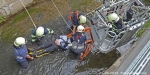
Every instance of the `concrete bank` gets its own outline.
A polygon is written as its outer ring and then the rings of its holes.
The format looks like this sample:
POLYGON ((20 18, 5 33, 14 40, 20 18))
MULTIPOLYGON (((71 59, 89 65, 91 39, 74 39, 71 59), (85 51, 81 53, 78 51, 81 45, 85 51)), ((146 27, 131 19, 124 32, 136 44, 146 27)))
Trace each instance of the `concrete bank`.
MULTIPOLYGON (((11 15, 16 13, 23 8, 23 6, 20 0, 0 0, 0 18, 2 16, 6 16, 11 15)), ((26 5, 27 5, 33 2, 33 0, 22 0, 22 2, 26 5)))

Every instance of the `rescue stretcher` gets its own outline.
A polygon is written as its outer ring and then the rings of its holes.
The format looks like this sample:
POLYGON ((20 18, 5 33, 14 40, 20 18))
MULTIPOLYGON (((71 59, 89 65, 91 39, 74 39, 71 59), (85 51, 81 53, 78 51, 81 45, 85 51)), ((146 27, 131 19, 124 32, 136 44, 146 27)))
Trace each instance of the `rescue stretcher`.
MULTIPOLYGON (((81 61, 84 60, 84 59, 90 52, 94 46, 93 37, 92 36, 91 29, 92 28, 89 27, 85 28, 85 32, 84 32, 86 36, 87 40, 86 43, 87 41, 85 52, 84 53, 80 58, 81 61)), ((34 56, 36 58, 38 58, 49 54, 52 52, 48 52, 38 55, 36 55, 44 50, 44 49, 33 51, 34 50, 30 48, 29 51, 29 55, 34 56)), ((73 34, 71 33, 67 35, 69 39, 70 38, 71 38, 73 34)))
POLYGON ((28 53, 30 55, 36 58, 37 58, 50 54, 50 52, 46 52, 38 55, 38 53, 42 52, 44 49, 37 50, 35 51, 30 51, 33 49, 30 49, 28 53))

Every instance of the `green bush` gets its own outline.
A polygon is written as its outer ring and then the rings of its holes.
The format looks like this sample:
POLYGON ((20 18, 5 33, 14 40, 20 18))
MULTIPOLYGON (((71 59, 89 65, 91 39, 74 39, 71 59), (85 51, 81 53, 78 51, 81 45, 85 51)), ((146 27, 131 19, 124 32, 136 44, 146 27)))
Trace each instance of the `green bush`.
POLYGON ((143 0, 145 4, 150 6, 150 0, 143 0))
POLYGON ((0 13, 0 23, 1 23, 5 21, 6 21, 6 16, 2 16, 0 13))
POLYGON ((147 30, 148 30, 148 29, 150 25, 150 19, 139 32, 138 30, 137 36, 140 37, 141 37, 143 33, 147 30))

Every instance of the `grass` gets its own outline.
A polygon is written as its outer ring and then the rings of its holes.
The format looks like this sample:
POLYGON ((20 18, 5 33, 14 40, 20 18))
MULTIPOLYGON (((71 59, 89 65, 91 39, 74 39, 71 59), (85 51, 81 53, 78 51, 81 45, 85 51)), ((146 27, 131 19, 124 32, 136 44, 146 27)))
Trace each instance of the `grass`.
MULTIPOLYGON (((12 18, 14 19, 10 22, 0 27, 1 37, 4 41, 5 40, 10 41, 15 39, 17 35, 18 36, 23 36, 29 32, 28 30, 30 26, 26 26, 26 24, 22 25, 16 24, 19 22, 27 18, 28 17, 29 17, 26 11, 23 12, 19 14, 12 18)), ((36 8, 32 8, 28 10, 31 16, 32 15, 34 14, 34 15, 40 12, 41 12, 41 10, 36 8)))
POLYGON ((138 30, 137 37, 141 37, 144 32, 150 27, 150 19, 139 32, 138 30))
POLYGON ((0 13, 0 23, 1 23, 5 21, 6 21, 6 16, 2 16, 0 13))
MULTIPOLYGON (((24 11, 24 12, 14 17, 13 22, 12 20, 12 24, 16 23, 28 17, 29 17, 26 11, 24 11)), ((40 9, 37 9, 33 8, 35 9, 32 8, 27 11, 31 14, 30 15, 37 13, 41 12, 40 11, 40 9)))
POLYGON ((72 7, 73 8, 75 9, 73 10, 80 10, 80 6, 82 5, 82 6, 87 4, 87 0, 82 1, 78 0, 79 1, 75 0, 70 0, 71 2, 72 4, 73 2, 72 7))
POLYGON ((150 0, 143 0, 146 5, 150 5, 150 0))

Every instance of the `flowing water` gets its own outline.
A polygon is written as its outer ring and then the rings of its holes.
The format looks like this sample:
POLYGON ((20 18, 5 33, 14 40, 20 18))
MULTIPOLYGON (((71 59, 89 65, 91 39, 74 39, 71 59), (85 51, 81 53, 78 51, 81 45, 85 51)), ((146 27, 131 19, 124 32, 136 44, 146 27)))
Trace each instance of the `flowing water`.
MULTIPOLYGON (((28 69, 22 69, 18 63, 16 61, 14 57, 14 50, 12 46, 13 43, 12 42, 8 42, 2 39, 0 39, 0 75, 79 75, 96 74, 100 74, 110 67, 116 60, 116 59, 120 57, 120 54, 117 54, 115 49, 107 54, 99 53, 92 54, 92 53, 89 54, 83 62, 82 60, 80 67, 78 64, 79 61, 77 56, 73 54, 69 51, 55 51, 54 53, 38 58, 33 61, 29 61, 29 65, 30 65, 28 69)), ((65 23, 62 18, 56 19, 57 20, 46 22, 48 23, 43 26, 47 27, 51 27, 55 32, 57 28, 58 31, 58 27, 62 27, 65 26, 65 23)), ((30 35, 27 34, 28 44, 26 45, 29 45, 30 41, 30 35)), ((61 32, 60 34, 62 34, 61 32)), ((12 41, 14 41, 13 39, 12 41)))
MULTIPOLYGON (((107 54, 99 53, 92 54, 92 53, 89 54, 84 61, 81 62, 79 67, 79 61, 78 57, 69 51, 56 51, 53 53, 36 59, 32 61, 29 61, 29 65, 28 69, 22 69, 21 67, 16 61, 14 57, 14 48, 12 47, 14 39, 9 41, 0 37, 0 75, 87 75, 100 74, 102 73, 110 67, 120 56, 120 54, 115 50, 112 51, 107 54)), ((63 26, 63 29, 66 25, 63 19, 61 18, 57 18, 53 20, 51 20, 44 24, 41 23, 44 21, 41 21, 43 16, 48 16, 41 13, 38 16, 34 17, 38 20, 38 24, 46 27, 51 28, 56 32, 59 30, 63 30, 61 29, 63 26)), ((30 36, 31 33, 25 35, 22 37, 26 37, 28 40, 27 46, 31 47, 33 46, 30 46, 31 37, 30 36)), ((13 34, 12 35, 7 37, 18 37, 17 32, 13 34)), ((65 33, 59 32, 57 32, 61 34, 65 34, 68 32, 66 31, 63 32, 65 33)), ((32 28, 30 28, 26 30, 31 32, 32 28)), ((6 31, 11 32, 9 29, 12 29, 8 27, 6 28, 9 30, 6 31)), ((25 24, 27 25, 28 23, 26 22, 25 24)), ((48 40, 50 39, 45 39, 48 40)), ((66 15, 65 17, 67 17, 66 15)), ((29 20, 28 22, 30 22, 29 20)), ((6 30, 5 28, 4 30, 6 30)))

